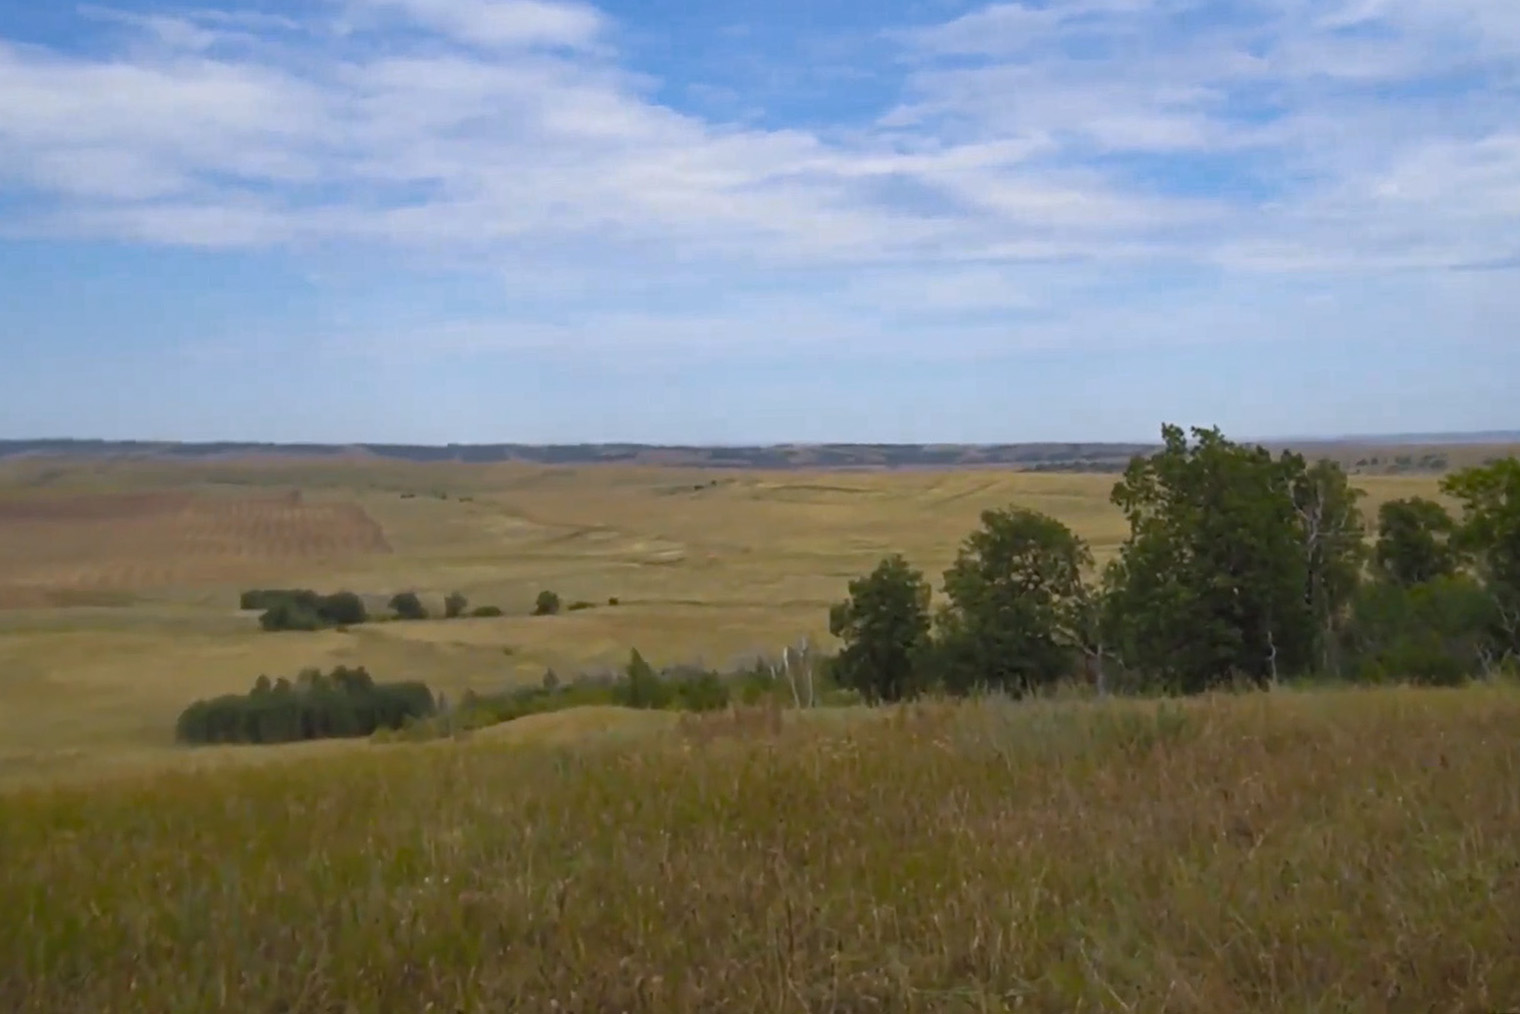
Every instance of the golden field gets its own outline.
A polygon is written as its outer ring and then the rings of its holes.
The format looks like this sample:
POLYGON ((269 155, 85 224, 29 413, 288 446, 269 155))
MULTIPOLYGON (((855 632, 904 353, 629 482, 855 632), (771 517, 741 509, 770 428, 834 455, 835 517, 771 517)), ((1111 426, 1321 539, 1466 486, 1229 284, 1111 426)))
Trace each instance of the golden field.
POLYGON ((744 713, 678 721, 658 712, 547 716, 533 728, 456 744, 295 748, 262 765, 208 760, 194 770, 0 792, 0 1010, 35 1012, 595 1012, 816 1011, 1485 1012, 1512 1010, 1520 999, 1520 692, 1481 688, 1458 691, 1288 692, 1167 702, 983 702, 750 720, 744 713))
MULTIPOLYGON (((1124 535, 1105 476, 1001 472, 781 473, 266 462, 57 466, 25 461, 0 471, 0 694, 0 1010, 27 1014, 245 1011, 293 1014, 538 1011, 745 1012, 1493 1012, 1520 1008, 1520 690, 1503 684, 1459 690, 1290 691, 1167 701, 997 700, 812 711, 738 710, 701 717, 597 707, 529 717, 452 741, 186 749, 170 744, 174 716, 192 698, 246 689, 255 675, 361 662, 383 679, 420 678, 453 694, 621 661, 635 644, 656 662, 733 660, 824 632, 827 605, 884 554, 899 551, 936 576, 983 509, 1017 502, 1065 519, 1106 558, 1124 535), (236 594, 255 584, 348 588, 377 600, 413 588, 434 604, 453 589, 506 610, 504 618, 376 624, 341 632, 263 634, 236 594), (526 615, 544 587, 600 607, 547 619, 526 615)), ((1434 478, 1358 477, 1369 501, 1436 492, 1434 478)))
MULTIPOLYGON (((422 679, 446 692, 488 690, 586 667, 620 664, 636 646, 657 664, 700 661, 719 666, 778 649, 804 635, 827 641, 827 606, 886 553, 901 552, 936 579, 984 509, 1016 503, 1049 512, 1088 538, 1100 560, 1113 553, 1125 533, 1122 519, 1108 501, 1113 476, 982 471, 739 473, 713 470, 258 460, 245 462, 53 464, 27 460, 0 467, 0 607, 0 658, 0 779, 165 751, 176 714, 192 699, 246 689, 258 674, 292 675, 303 667, 363 663, 382 679, 422 679), (382 603, 393 592, 415 589, 438 611, 450 591, 505 608, 505 618, 367 625, 345 633, 267 634, 236 607, 239 590, 290 585, 328 591, 349 588, 382 603), (551 618, 529 617, 536 592, 546 588, 599 608, 551 618)), ((1434 478, 1359 477, 1370 507, 1388 497, 1436 491, 1434 478)))

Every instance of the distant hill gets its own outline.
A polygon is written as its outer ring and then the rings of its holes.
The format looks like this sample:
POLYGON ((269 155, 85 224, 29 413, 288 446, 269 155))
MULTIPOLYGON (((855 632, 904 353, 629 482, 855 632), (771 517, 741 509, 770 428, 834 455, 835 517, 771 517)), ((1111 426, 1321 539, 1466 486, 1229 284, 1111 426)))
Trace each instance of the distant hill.
POLYGON ((609 463, 745 469, 1031 467, 1122 467, 1134 454, 1148 452, 1154 445, 1122 443, 1039 443, 983 445, 835 444, 718 447, 690 445, 597 444, 551 445, 501 444, 427 446, 394 444, 289 444, 228 442, 192 443, 50 439, 0 442, 0 458, 24 456, 56 458, 199 460, 253 457, 312 458, 335 457, 365 457, 420 462, 494 463, 511 462, 565 465, 605 464, 609 463))
MULTIPOLYGON (((1133 456, 1155 450, 1156 443, 1056 442, 987 444, 797 444, 741 446, 653 445, 626 443, 555 445, 508 444, 442 445, 216 442, 196 443, 54 439, 0 441, 0 458, 118 459, 200 461, 265 457, 319 459, 383 459, 416 462, 493 463, 516 462, 552 465, 616 464, 762 470, 825 469, 915 469, 1014 468, 1033 471, 1120 472, 1133 456)), ((1312 457, 1331 457, 1357 472, 1434 472, 1520 451, 1520 430, 1477 434, 1435 434, 1380 437, 1309 438, 1262 441, 1269 448, 1293 447, 1312 457)))

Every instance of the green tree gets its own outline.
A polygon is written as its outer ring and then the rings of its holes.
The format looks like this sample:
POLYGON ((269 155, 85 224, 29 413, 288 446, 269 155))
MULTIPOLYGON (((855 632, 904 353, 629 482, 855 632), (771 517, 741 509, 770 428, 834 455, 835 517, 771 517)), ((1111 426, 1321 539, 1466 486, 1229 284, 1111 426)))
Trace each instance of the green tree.
POLYGON ((461 593, 456 591, 447 596, 444 601, 446 618, 451 619, 458 618, 464 615, 469 605, 468 599, 461 593))
MULTIPOLYGON (((1113 595, 1119 653, 1127 665, 1164 686, 1180 692, 1200 692, 1242 677, 1264 684, 1284 674, 1306 671, 1314 662, 1322 631, 1314 600, 1315 566, 1295 488, 1310 481, 1299 459, 1275 460, 1265 448, 1241 446, 1225 439, 1217 429, 1193 429, 1191 442, 1180 426, 1164 426, 1161 451, 1132 460, 1111 499, 1124 513, 1131 531, 1107 577, 1113 595)), ((1327 566, 1319 580, 1328 604, 1332 579, 1327 566)))
POLYGON ((365 623, 368 619, 366 607, 361 597, 352 591, 340 591, 322 598, 319 608, 320 613, 324 620, 335 625, 355 625, 365 623))
POLYGON ((1385 502, 1378 510, 1378 536, 1374 553, 1374 561, 1378 574, 1394 584, 1405 587, 1421 584, 1452 575, 1459 569, 1460 560, 1454 540, 1457 523, 1442 505, 1429 499, 1416 497, 1385 502))
POLYGON ((388 605, 400 620, 424 620, 428 618, 428 612, 418 596, 415 592, 408 591, 394 595, 388 605))
POLYGON ((550 616, 558 614, 561 609, 561 600, 558 594, 552 591, 546 590, 538 594, 533 612, 534 616, 550 616))
POLYGON ((1313 625, 1314 663, 1326 674, 1337 672, 1339 637, 1361 579, 1367 553, 1365 517, 1359 504, 1365 493, 1352 487, 1344 470, 1334 462, 1322 460, 1310 465, 1300 455, 1285 452, 1278 461, 1289 482, 1305 569, 1305 597, 1313 625))
POLYGON ((1020 694, 1074 675, 1078 671, 1088 606, 1082 571, 1092 563, 1088 546, 1061 522, 1031 509, 1011 508, 983 512, 981 528, 966 538, 952 567, 944 574, 944 590, 948 600, 936 619, 937 657, 947 689, 963 693, 982 685, 1020 694))
POLYGON ((260 617, 260 626, 267 631, 316 631, 328 625, 316 609, 295 599, 283 598, 275 601, 260 617))
POLYGON ((833 674, 840 686, 860 692, 869 701, 895 701, 918 695, 924 687, 924 655, 930 643, 930 589, 921 572, 911 567, 901 555, 893 555, 883 560, 870 575, 851 581, 848 587, 849 598, 831 607, 829 619, 830 632, 844 643, 834 663, 833 674))
POLYGON ((1458 546, 1470 555, 1478 575, 1491 596, 1495 611, 1495 633, 1504 654, 1512 656, 1520 652, 1520 459, 1510 457, 1479 467, 1465 469, 1445 478, 1442 489, 1462 503, 1463 513, 1458 535, 1458 546))
POLYGON ((1496 660, 1494 636, 1498 620, 1494 600, 1480 583, 1468 575, 1459 573, 1433 577, 1427 581, 1406 585, 1389 580, 1368 583, 1357 596, 1346 633, 1352 675, 1372 683, 1390 680, 1455 686, 1486 671, 1496 660))
POLYGON ((625 669, 625 679, 621 685, 620 703, 627 707, 658 710, 669 706, 674 696, 673 688, 660 676, 635 648, 625 669))

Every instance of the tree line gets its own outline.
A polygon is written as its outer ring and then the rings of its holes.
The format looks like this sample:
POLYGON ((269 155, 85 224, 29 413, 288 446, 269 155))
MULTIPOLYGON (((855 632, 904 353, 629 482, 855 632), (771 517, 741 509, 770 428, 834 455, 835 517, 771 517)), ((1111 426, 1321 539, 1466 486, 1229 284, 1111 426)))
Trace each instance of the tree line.
POLYGON ((1454 473, 1443 480, 1441 491, 1461 505, 1458 517, 1430 499, 1410 498, 1382 504, 1371 542, 1360 500, 1340 465, 1232 442, 1215 429, 1167 427, 1159 451, 1132 459, 1110 496, 1127 521, 1128 534, 1113 561, 1094 573, 1091 548, 1064 524, 1036 511, 1015 507, 985 512, 944 575, 938 606, 924 574, 897 554, 849 585, 849 597, 830 609, 830 630, 844 645, 831 667, 833 679, 872 700, 895 701, 935 689, 955 695, 989 688, 1019 695, 1070 680, 1087 680, 1106 690, 1196 693, 1226 686, 1315 677, 1452 683, 1514 664, 1520 649, 1520 461, 1511 458, 1454 473))
MULTIPOLYGON (((311 631, 364 624, 374 619, 361 596, 345 589, 328 595, 308 589, 255 589, 243 592, 240 597, 240 609, 261 612, 260 625, 265 631, 311 631)), ((430 619, 429 611, 415 591, 396 593, 388 600, 389 618, 405 621, 430 619)), ((468 617, 502 617, 503 611, 499 607, 488 605, 470 609, 468 598, 455 591, 444 598, 444 619, 468 617)))
POLYGON ((306 669, 293 681, 260 676, 249 693, 196 701, 182 712, 175 727, 178 741, 193 744, 274 744, 326 738, 365 737, 381 729, 399 729, 411 722, 423 720, 435 714, 438 704, 431 690, 420 682, 376 683, 365 668, 338 667, 326 675, 317 669, 306 669))

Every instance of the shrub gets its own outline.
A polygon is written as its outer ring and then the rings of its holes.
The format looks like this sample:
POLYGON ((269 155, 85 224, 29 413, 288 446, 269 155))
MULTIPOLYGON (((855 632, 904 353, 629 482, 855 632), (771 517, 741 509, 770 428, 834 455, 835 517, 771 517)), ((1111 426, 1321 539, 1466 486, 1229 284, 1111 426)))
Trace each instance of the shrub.
POLYGON ((444 601, 445 609, 445 618, 450 619, 458 618, 464 615, 468 607, 468 600, 463 594, 456 591, 447 596, 444 601))
POLYGON ((400 620, 424 620, 428 618, 428 612, 415 592, 408 591, 394 595, 388 605, 400 620))
POLYGON ((277 601, 260 616, 260 626, 267 631, 317 631, 328 625, 316 609, 293 599, 283 599, 277 601))
POLYGON ((272 683, 262 675, 247 695, 229 695, 195 702, 182 712, 175 726, 178 741, 194 744, 272 744, 324 738, 343 738, 369 736, 379 729, 399 729, 409 721, 427 718, 437 710, 433 694, 425 684, 414 682, 377 684, 365 669, 340 667, 325 675, 318 670, 303 671, 294 684, 284 678, 272 683))
POLYGON ((624 706, 633 708, 657 710, 669 707, 675 698, 672 686, 660 677, 636 649, 631 652, 625 672, 625 677, 615 688, 615 702, 624 706))
POLYGON ((715 672, 703 671, 693 674, 676 678, 672 681, 678 706, 683 710, 695 712, 718 711, 730 706, 732 696, 728 684, 715 672))
POLYGON ((1496 611, 1493 599, 1479 583, 1460 573, 1404 587, 1391 581, 1375 582, 1361 589, 1354 603, 1347 635, 1354 674, 1364 681, 1405 680, 1424 684, 1456 685, 1486 671, 1502 652, 1494 637, 1496 611))
POLYGON ((334 625, 355 625, 364 623, 368 620, 367 610, 363 601, 358 595, 350 591, 340 591, 322 599, 318 607, 318 611, 325 621, 334 625))
POLYGON ((477 607, 471 611, 470 615, 477 618, 498 618, 503 616, 504 612, 500 607, 492 605, 486 605, 477 607))
POLYGON ((278 602, 301 596, 313 596, 312 592, 296 589, 254 589, 241 592, 239 608, 248 611, 264 611, 274 607, 278 602))
POLYGON ((572 612, 589 610, 596 607, 593 603, 585 601, 576 601, 571 603, 566 607, 567 611, 572 612))
POLYGON ((619 606, 620 602, 618 597, 609 597, 607 601, 608 606, 614 607, 619 606))
POLYGON ((325 596, 308 589, 266 589, 245 591, 240 598, 240 608, 265 610, 259 621, 264 630, 316 630, 330 627, 362 624, 368 620, 367 610, 361 597, 351 591, 341 591, 325 596))
POLYGON ((550 616, 558 614, 561 608, 561 601, 559 596, 554 592, 546 590, 539 593, 536 600, 533 615, 538 616, 550 616))

